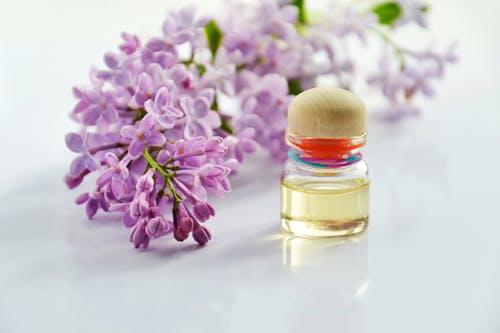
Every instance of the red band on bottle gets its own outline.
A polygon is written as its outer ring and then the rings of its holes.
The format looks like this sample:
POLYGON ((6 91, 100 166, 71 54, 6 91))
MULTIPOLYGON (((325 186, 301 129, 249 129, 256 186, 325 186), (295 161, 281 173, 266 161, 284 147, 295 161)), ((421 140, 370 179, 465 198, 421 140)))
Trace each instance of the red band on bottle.
POLYGON ((317 159, 341 159, 347 156, 352 155, 353 151, 365 146, 365 136, 350 138, 315 138, 299 137, 287 134, 287 141, 290 146, 300 151, 306 156, 317 159))

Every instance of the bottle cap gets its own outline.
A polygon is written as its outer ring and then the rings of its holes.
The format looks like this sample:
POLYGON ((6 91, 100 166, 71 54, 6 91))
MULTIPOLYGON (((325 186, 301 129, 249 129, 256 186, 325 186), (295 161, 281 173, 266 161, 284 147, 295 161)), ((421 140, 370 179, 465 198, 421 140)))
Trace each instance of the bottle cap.
POLYGON ((350 91, 339 88, 331 87, 318 87, 312 89, 306 90, 295 97, 290 104, 288 110, 288 132, 292 135, 301 137, 318 138, 345 138, 361 136, 365 134, 366 124, 366 112, 365 105, 359 97, 350 91))

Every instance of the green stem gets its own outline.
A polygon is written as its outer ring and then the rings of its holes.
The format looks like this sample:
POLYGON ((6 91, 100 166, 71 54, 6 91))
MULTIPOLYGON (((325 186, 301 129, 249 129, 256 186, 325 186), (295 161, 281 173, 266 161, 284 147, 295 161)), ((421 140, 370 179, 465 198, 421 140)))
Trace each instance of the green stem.
POLYGON ((166 181, 168 185, 170 190, 172 193, 174 197, 174 201, 175 203, 179 203, 183 201, 179 194, 176 192, 173 186, 173 184, 170 178, 165 178, 165 182, 166 181))
POLYGON ((171 179, 175 177, 175 172, 170 174, 165 171, 155 160, 150 154, 148 150, 144 149, 142 156, 145 158, 147 162, 153 169, 158 171, 164 178, 165 182, 168 186, 174 198, 175 203, 176 202, 182 202, 182 198, 180 196, 175 190, 172 182, 171 179))
POLYGON ((161 173, 163 177, 168 178, 172 177, 172 175, 167 173, 154 159, 150 154, 148 150, 146 149, 144 149, 142 156, 143 154, 143 156, 151 167, 161 173))

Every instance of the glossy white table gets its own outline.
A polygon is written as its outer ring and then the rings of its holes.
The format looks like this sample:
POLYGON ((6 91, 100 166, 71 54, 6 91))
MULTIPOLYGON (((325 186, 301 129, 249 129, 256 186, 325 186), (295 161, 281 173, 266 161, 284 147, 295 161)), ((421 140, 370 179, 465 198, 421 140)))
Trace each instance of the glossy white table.
MULTIPOLYGON (((316 241, 287 237, 279 232, 279 166, 271 166, 263 156, 252 159, 233 180, 234 192, 216 203, 217 217, 210 223, 214 239, 202 249, 190 240, 180 244, 170 239, 155 240, 148 251, 137 251, 127 242, 128 232, 117 219, 101 215, 89 223, 81 208, 72 204, 77 192, 68 191, 61 181, 71 157, 63 145, 63 133, 75 127, 64 116, 72 104, 69 86, 85 80, 86 69, 113 39, 93 43, 90 34, 80 47, 64 33, 38 41, 40 32, 34 31, 33 38, 21 28, 18 42, 13 34, 4 35, 0 55, 1 168, 0 178, 0 332, 342 332, 440 332, 500 333, 500 232, 499 191, 500 135, 498 46, 494 43, 499 26, 492 13, 498 6, 493 1, 484 3, 481 13, 469 14, 475 4, 454 6, 448 0, 435 13, 450 19, 439 31, 452 31, 448 24, 456 24, 462 60, 439 88, 438 98, 426 103, 423 117, 393 124, 370 120, 369 141, 365 155, 371 169, 371 215, 368 233, 356 239, 316 241), (496 26, 485 32, 474 24, 496 26)), ((85 35, 77 28, 67 27, 76 34, 85 35)), ((130 11, 138 3, 128 3, 130 11)))

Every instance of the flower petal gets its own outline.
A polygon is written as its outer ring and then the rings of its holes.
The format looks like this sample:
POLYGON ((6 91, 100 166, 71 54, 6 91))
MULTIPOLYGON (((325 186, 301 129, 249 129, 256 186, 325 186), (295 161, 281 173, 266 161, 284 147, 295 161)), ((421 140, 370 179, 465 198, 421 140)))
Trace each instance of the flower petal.
POLYGON ((134 226, 137 222, 137 219, 131 216, 130 211, 130 209, 127 209, 124 213, 122 219, 123 223, 126 227, 130 227, 134 226))
POLYGON ((136 138, 137 128, 133 125, 126 125, 128 126, 124 126, 121 130, 120 133, 123 138, 129 142, 136 138))
POLYGON ((102 116, 104 120, 110 123, 114 121, 117 117, 117 113, 116 109, 112 106, 109 106, 102 111, 102 116))
POLYGON ((98 209, 99 205, 99 201, 91 198, 87 202, 85 209, 87 216, 90 219, 95 215, 98 209))
POLYGON ((169 93, 167 88, 166 87, 162 87, 157 91, 154 102, 158 105, 161 106, 167 105, 169 101, 169 93))
POLYGON ((144 149, 144 141, 140 140, 134 140, 130 143, 129 148, 129 152, 130 156, 134 159, 140 157, 144 149))
POLYGON ((165 49, 167 45, 165 41, 161 38, 152 38, 147 42, 146 47, 146 48, 154 52, 156 52, 161 51, 165 49))
POLYGON ((78 176, 84 171, 85 167, 85 159, 83 155, 80 155, 73 160, 70 166, 69 175, 73 177, 77 177, 78 176))
POLYGON ((102 187, 110 181, 113 175, 114 171, 113 169, 108 168, 98 177, 96 182, 98 186, 102 187))
POLYGON ((88 108, 83 112, 82 121, 83 123, 87 125, 95 125, 101 113, 101 111, 99 107, 95 106, 92 106, 88 108))
POLYGON ((120 177, 112 177, 111 182, 111 190, 115 198, 119 199, 123 197, 127 189, 126 185, 122 178, 120 177))
POLYGON ((104 61, 108 68, 112 69, 116 69, 119 65, 119 59, 117 55, 111 52, 106 52, 106 54, 104 56, 104 61))
POLYGON ((192 31, 188 30, 183 30, 179 31, 172 36, 173 42, 178 45, 189 41, 193 36, 194 35, 192 31))
POLYGON ((166 138, 158 131, 152 131, 147 139, 148 144, 151 146, 161 146, 165 144, 166 140, 166 138))
POLYGON ((208 111, 209 111, 210 107, 209 103, 207 99, 203 97, 198 97, 194 99, 193 104, 194 116, 201 118, 207 115, 208 111))
POLYGON ((83 144, 83 139, 79 134, 75 133, 69 133, 65 135, 65 141, 68 148, 72 151, 77 153, 84 152, 85 148, 83 144))
POLYGON ((186 115, 192 115, 193 111, 193 103, 192 99, 188 96, 182 96, 180 99, 179 103, 181 107, 186 115))

